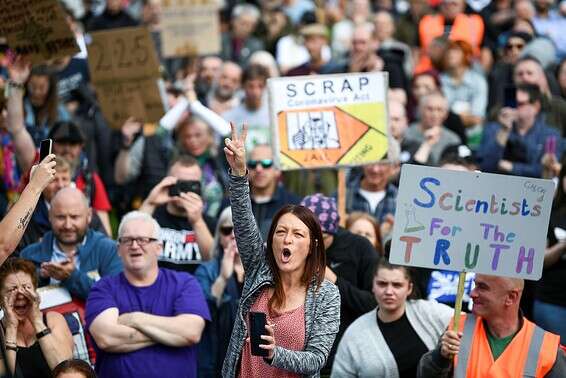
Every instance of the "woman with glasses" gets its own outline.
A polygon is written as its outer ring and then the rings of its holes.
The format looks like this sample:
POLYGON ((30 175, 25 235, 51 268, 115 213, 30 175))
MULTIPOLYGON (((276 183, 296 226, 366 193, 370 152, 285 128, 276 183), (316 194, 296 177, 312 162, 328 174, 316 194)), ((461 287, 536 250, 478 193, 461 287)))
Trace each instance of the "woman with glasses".
POLYGON ((221 212, 214 237, 213 256, 211 260, 203 264, 196 270, 195 275, 201 285, 209 306, 212 320, 206 326, 199 347, 199 378, 209 377, 213 378, 221 376, 222 363, 226 354, 229 339, 225 336, 230 334, 237 315, 237 310, 244 282, 244 269, 238 251, 235 239, 231 208, 229 207, 221 212))
POLYGON ((232 207, 235 236, 245 273, 245 278, 236 320, 222 371, 222 377, 319 377, 321 370, 325 364, 338 331, 340 312, 340 296, 336 286, 324 279, 326 267, 322 232, 316 216, 304 206, 290 205, 283 207, 273 218, 265 246, 250 207, 245 148, 246 125, 240 137, 232 124, 232 137, 225 140, 226 145, 224 149, 230 168, 230 196, 232 207), (265 329, 259 328, 261 342, 257 343, 250 336, 250 312, 261 313, 265 320, 265 329), (256 348, 264 352, 260 357, 256 348))
POLYGON ((29 261, 17 258, 13 258, 6 261, 0 269, 0 303, 4 315, 1 322, 4 334, 4 341, 6 352, 7 364, 0 363, 1 371, 7 366, 10 373, 15 377, 38 378, 51 376, 51 370, 61 362, 72 357, 73 349, 73 338, 65 320, 62 315, 56 312, 49 312, 43 315, 39 308, 40 298, 36 288, 38 284, 35 265, 29 261))

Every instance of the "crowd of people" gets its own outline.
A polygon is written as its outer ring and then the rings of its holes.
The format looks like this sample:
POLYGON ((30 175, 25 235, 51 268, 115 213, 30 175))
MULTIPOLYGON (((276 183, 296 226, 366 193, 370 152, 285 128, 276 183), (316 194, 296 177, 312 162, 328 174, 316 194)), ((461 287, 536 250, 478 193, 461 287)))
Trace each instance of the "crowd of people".
POLYGON ((0 44, 0 176, 0 305, 3 311, 0 375, 20 377, 377 377, 565 377, 566 369, 566 301, 566 168, 564 157, 566 125, 566 0, 353 0, 349 1, 267 0, 219 2, 221 51, 211 56, 164 57, 161 53, 162 0, 60 0, 81 52, 31 67, 29 59, 0 44), (552 179, 556 184, 541 280, 537 282, 467 273, 462 318, 458 331, 452 326, 459 273, 393 265, 388 262, 401 166, 406 163, 453 169, 552 179), (347 169, 345 201, 346 219, 338 213, 336 168, 282 172, 277 166, 268 106, 267 79, 282 76, 340 74, 372 71, 388 72, 387 109, 390 145, 384 161, 347 169), (132 26, 148 27, 160 60, 166 110, 157 124, 131 115, 120 128, 111 128, 91 80, 87 56, 90 33, 132 26), (259 357, 250 333, 252 313, 267 315, 259 357), (39 162, 39 143, 47 137, 53 141, 52 154, 39 162))

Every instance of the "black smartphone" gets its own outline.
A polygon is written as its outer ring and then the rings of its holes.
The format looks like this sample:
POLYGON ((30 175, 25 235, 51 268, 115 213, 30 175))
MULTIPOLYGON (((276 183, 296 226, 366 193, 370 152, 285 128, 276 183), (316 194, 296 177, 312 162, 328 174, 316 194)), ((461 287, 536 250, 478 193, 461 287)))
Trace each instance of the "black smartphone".
POLYGON ((504 107, 516 108, 517 106, 516 91, 516 87, 514 86, 506 86, 504 90, 504 107))
POLYGON ((261 344, 266 344, 265 340, 260 339, 262 335, 267 335, 267 330, 265 329, 266 323, 266 314, 261 312, 249 312, 250 332, 251 354, 255 356, 267 357, 269 352, 268 350, 263 349, 258 346, 261 344))
POLYGON ((176 184, 169 186, 169 196, 173 197, 178 196, 182 193, 191 192, 201 195, 201 185, 200 181, 190 180, 178 180, 176 184))
POLYGON ((39 162, 43 161, 52 151, 52 139, 45 139, 41 141, 40 146, 40 153, 39 162))

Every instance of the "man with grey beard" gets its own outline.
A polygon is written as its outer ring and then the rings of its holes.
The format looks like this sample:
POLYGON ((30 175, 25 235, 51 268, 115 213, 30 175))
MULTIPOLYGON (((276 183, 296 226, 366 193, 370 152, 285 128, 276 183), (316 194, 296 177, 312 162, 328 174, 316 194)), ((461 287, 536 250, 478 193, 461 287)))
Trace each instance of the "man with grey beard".
POLYGON ((217 84, 207 98, 207 106, 217 114, 222 114, 234 108, 239 105, 240 99, 235 95, 240 88, 242 75, 242 69, 236 63, 229 61, 223 62, 217 84))

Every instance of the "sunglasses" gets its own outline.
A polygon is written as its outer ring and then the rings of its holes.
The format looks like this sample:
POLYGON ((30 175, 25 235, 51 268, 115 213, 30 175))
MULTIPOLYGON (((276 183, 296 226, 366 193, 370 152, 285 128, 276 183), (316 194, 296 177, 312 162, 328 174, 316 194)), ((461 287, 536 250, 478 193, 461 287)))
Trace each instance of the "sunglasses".
POLYGON ((272 159, 262 159, 260 160, 248 160, 247 165, 249 170, 250 169, 256 169, 258 164, 261 164, 262 168, 267 169, 272 167, 274 163, 272 159))
POLYGON ((232 226, 221 226, 219 230, 222 235, 226 236, 230 236, 232 234, 234 227, 232 226))

